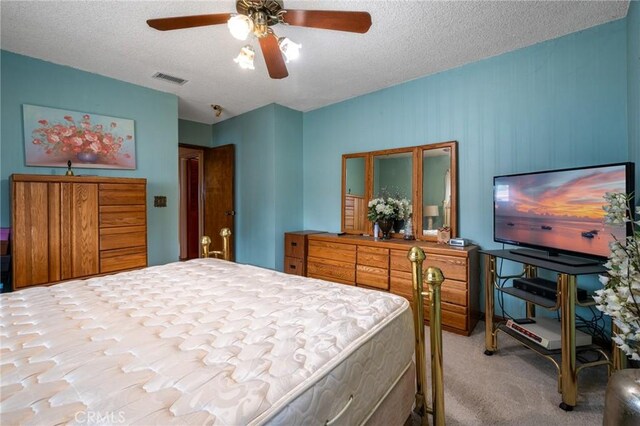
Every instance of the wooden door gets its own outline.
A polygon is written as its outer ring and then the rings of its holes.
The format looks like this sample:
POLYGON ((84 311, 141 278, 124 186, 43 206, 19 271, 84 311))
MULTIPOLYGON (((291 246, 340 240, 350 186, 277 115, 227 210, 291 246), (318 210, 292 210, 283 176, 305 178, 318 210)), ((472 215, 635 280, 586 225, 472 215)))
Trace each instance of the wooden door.
POLYGON ((226 145, 204 150, 204 235, 211 237, 213 250, 222 250, 222 240, 219 234, 222 228, 229 228, 232 232, 230 241, 231 259, 234 260, 235 241, 234 180, 235 149, 234 145, 226 145))
POLYGON ((204 153, 205 148, 191 145, 179 144, 179 173, 180 195, 179 227, 180 245, 180 260, 187 260, 200 257, 200 241, 204 231, 203 186, 204 175, 203 171, 204 153))
MULTIPOLYGON (((55 212, 59 207, 59 199, 50 196, 49 184, 45 182, 14 182, 12 194, 12 225, 13 283, 14 288, 20 288, 32 285, 43 284, 58 279, 54 272, 50 277, 50 259, 59 259, 59 248, 50 253, 50 247, 49 234, 51 230, 54 234, 60 230, 59 225, 55 225, 56 217, 50 219, 50 209, 55 212)), ((56 241, 52 241, 51 244, 55 249, 56 241)), ((59 195, 59 184, 57 187, 59 195)))
POLYGON ((186 197, 186 231, 187 259, 199 258, 200 248, 199 206, 199 191, 200 187, 199 176, 199 160, 196 158, 188 158, 186 164, 187 180, 186 197))
POLYGON ((62 183, 60 193, 61 201, 60 206, 61 236, 60 241, 61 263, 62 267, 61 278, 68 279, 82 277, 99 273, 99 243, 98 220, 98 184, 90 183, 62 183))

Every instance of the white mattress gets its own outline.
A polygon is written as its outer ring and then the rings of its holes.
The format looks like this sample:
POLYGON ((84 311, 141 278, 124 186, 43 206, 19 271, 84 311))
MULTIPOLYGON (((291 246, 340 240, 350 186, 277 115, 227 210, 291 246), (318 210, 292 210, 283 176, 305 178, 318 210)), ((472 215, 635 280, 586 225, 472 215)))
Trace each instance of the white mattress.
POLYGON ((212 259, 201 259, 1 295, 0 299, 0 424, 110 423, 141 424, 296 424, 323 423, 341 411, 350 398, 354 399, 336 424, 360 424, 411 361, 414 341, 411 314, 407 300, 393 295, 284 274, 260 268, 212 259))

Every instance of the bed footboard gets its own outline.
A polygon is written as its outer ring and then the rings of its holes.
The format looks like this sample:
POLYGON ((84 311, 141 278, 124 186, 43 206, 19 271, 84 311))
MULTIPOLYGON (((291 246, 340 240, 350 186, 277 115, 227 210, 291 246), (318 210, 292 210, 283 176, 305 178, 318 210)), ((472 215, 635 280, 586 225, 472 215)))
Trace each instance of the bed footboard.
POLYGON ((220 256, 227 261, 231 260, 230 243, 231 230, 228 228, 222 228, 219 234, 222 238, 223 242, 223 251, 211 251, 209 247, 211 242, 210 236, 203 236, 201 240, 202 252, 201 258, 215 257, 217 258, 220 256))
POLYGON ((415 406, 415 412, 422 417, 422 424, 428 424, 426 414, 432 414, 434 426, 445 425, 442 351, 441 304, 441 284, 445 280, 440 268, 428 267, 426 271, 426 281, 428 285, 428 290, 423 292, 423 275, 422 266, 426 256, 423 250, 418 247, 414 247, 407 253, 412 265, 413 298, 415 302, 415 309, 413 313, 415 333, 415 341, 417 388, 415 406), (430 307, 429 312, 432 385, 432 408, 427 407, 425 395, 426 371, 423 298, 427 299, 430 307))

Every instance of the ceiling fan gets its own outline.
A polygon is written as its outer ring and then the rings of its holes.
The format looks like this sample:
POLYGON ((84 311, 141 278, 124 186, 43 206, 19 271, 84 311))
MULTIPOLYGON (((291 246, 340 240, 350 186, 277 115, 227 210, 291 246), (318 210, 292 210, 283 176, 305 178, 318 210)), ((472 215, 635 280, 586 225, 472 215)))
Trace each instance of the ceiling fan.
MULTIPOLYGON (((284 9, 282 0, 237 0, 236 5, 237 14, 227 13, 160 18, 147 20, 147 24, 152 28, 163 31, 222 24, 227 23, 231 34, 238 39, 244 40, 251 34, 258 38, 270 77, 274 79, 281 79, 288 76, 284 55, 288 61, 298 56, 300 45, 285 37, 278 38, 271 27, 280 24, 361 33, 366 33, 371 25, 371 16, 368 12, 345 11, 311 10, 298 10, 284 9)), ((243 47, 238 57, 234 59, 241 67, 253 69, 253 60, 255 52, 250 44, 243 47)))

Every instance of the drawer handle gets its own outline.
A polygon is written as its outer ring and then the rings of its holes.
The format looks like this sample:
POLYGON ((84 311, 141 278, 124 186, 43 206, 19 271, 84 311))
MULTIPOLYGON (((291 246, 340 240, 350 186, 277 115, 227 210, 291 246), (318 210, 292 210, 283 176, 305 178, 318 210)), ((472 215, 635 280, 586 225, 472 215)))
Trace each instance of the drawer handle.
POLYGON ((340 412, 330 420, 325 421, 325 426, 329 426, 336 422, 347 410, 353 401, 353 395, 350 395, 348 402, 346 404, 340 412))
POLYGON ((298 246, 297 245, 297 243, 295 242, 291 242, 291 245, 294 247, 298 246))
POLYGON ((292 264, 289 265, 290 269, 296 269, 296 266, 292 264))

